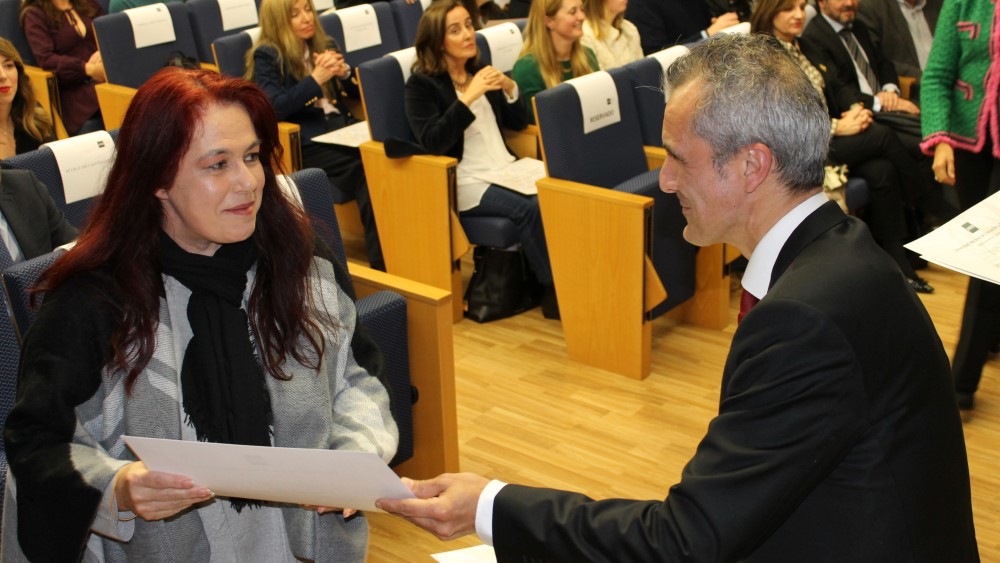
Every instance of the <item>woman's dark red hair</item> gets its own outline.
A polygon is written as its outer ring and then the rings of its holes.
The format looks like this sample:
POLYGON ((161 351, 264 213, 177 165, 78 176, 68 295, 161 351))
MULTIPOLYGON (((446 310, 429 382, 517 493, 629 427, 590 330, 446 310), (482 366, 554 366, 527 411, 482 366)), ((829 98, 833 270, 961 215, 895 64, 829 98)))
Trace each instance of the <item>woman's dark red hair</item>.
POLYGON ((111 273, 115 285, 113 289, 122 303, 120 323, 112 339, 113 355, 108 364, 126 373, 128 389, 152 357, 162 286, 159 239, 163 217, 162 204, 154 194, 160 187, 170 188, 193 136, 199 132, 205 110, 212 104, 236 104, 246 110, 260 140, 260 159, 266 176, 254 237, 259 254, 255 283, 250 296, 248 314, 267 372, 278 379, 286 377, 280 367, 289 355, 305 365, 318 366, 296 345, 303 336, 319 358, 323 352, 323 341, 308 313, 306 279, 313 253, 313 236, 308 217, 276 186, 275 169, 280 159, 276 116, 266 95, 253 83, 207 71, 164 68, 139 88, 126 114, 116 145, 116 157, 103 192, 97 199, 75 247, 58 260, 41 278, 35 291, 51 291, 72 276, 100 268, 111 273))

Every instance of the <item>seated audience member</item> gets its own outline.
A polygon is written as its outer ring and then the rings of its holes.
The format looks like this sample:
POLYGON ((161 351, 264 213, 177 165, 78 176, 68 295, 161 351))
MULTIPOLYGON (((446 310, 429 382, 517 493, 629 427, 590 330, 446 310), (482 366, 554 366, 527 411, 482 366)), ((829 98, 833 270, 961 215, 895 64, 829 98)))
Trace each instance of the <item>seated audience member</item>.
POLYGON ((678 44, 689 44, 714 35, 719 31, 739 23, 739 18, 735 12, 727 12, 713 18, 705 0, 629 0, 624 17, 636 25, 640 35, 643 52, 648 54, 662 50, 678 44))
POLYGON ((933 36, 943 0, 864 0, 858 3, 857 19, 867 27, 873 44, 894 64, 897 75, 920 78, 929 56, 933 40, 933 36))
POLYGON ((351 69, 331 38, 327 36, 319 24, 311 0, 263 0, 260 10, 260 39, 247 56, 246 78, 255 81, 269 97, 280 120, 299 124, 301 128, 302 160, 304 168, 315 167, 325 171, 332 186, 356 198, 363 226, 366 250, 371 268, 386 270, 359 148, 313 142, 312 138, 357 122, 343 101, 345 95, 358 95, 357 85, 351 78, 351 69))
POLYGON ((586 20, 583 29, 584 34, 581 41, 584 46, 595 52, 601 70, 609 70, 640 59, 643 55, 638 30, 634 24, 625 19, 624 15, 628 0, 586 0, 585 5, 586 20))
POLYGON ((42 143, 54 140, 54 132, 52 122, 48 115, 36 101, 35 92, 29 78, 25 72, 22 59, 11 42, 0 37, 0 159, 37 149, 42 143))
POLYGON ((706 0, 712 16, 717 17, 731 12, 736 14, 740 22, 748 22, 757 0, 706 0))
MULTIPOLYGON (((874 122, 871 111, 858 104, 835 117, 831 116, 831 133, 829 159, 835 164, 846 164, 851 175, 865 179, 869 186, 870 198, 866 215, 873 236, 898 265, 915 291, 930 293, 934 288, 916 273, 905 252, 903 244, 908 241, 903 181, 917 181, 915 171, 919 169, 919 164, 909 153, 891 129, 874 122)), ((801 33, 804 25, 806 0, 759 0, 751 19, 752 32, 775 36, 804 72, 817 92, 823 95, 828 94, 824 77, 803 53, 797 36, 801 33)))
POLYGON ((73 241, 78 235, 77 229, 69 224, 52 199, 47 189, 35 176, 33 172, 26 170, 2 169, 0 173, 0 238, 14 262, 35 258, 51 251, 57 247, 73 241))
POLYGON ((497 69, 479 64, 477 46, 470 15, 461 0, 437 0, 425 11, 418 28, 415 43, 417 56, 413 71, 406 84, 405 103, 407 116, 417 142, 433 154, 446 155, 459 159, 457 174, 459 214, 509 217, 517 226, 521 247, 529 264, 539 281, 546 289, 542 312, 549 318, 555 315, 555 306, 552 276, 537 196, 528 196, 476 179, 478 174, 498 169, 517 160, 503 140, 500 127, 518 130, 526 128, 527 115, 516 83, 497 69))
MULTIPOLYGON (((670 67, 665 82, 669 97, 662 122, 663 143, 668 153, 660 173, 660 189, 679 198, 687 221, 683 238, 700 246, 726 242, 750 259, 742 283, 745 315, 736 329, 722 373, 718 411, 677 481, 658 498, 596 500, 570 491, 493 481, 472 473, 445 474, 429 480, 404 481, 417 498, 376 500, 377 507, 399 515, 445 540, 476 532, 502 562, 873 563, 979 563, 963 426, 950 391, 948 358, 928 313, 858 219, 846 215, 820 192, 830 124, 822 99, 799 68, 774 42, 759 34, 740 34, 704 41, 670 67)), ((652 430, 647 456, 672 445, 652 430)), ((664 417, 676 405, 663 405, 664 417)))
POLYGON ((153 471, 133 456, 122 440, 123 435, 247 445, 371 451, 387 462, 395 453, 398 438, 385 386, 357 363, 352 351, 357 311, 335 281, 335 266, 318 254, 309 219, 277 184, 273 162, 278 143, 277 122, 267 96, 250 82, 209 72, 165 68, 140 87, 127 112, 117 142, 117 157, 78 243, 42 275, 35 289, 47 293, 23 345, 17 398, 5 428, 6 451, 14 481, 8 480, 2 543, 5 560, 68 561, 365 561, 367 519, 351 510, 318 509, 239 498, 216 498, 211 490, 185 476, 153 471))
POLYGON ((534 0, 525 28, 524 43, 520 56, 513 67, 512 74, 526 103, 531 122, 535 122, 531 99, 539 92, 567 80, 599 70, 597 59, 593 51, 581 44, 582 30, 585 18, 581 0, 534 0))
POLYGON ((94 0, 24 0, 20 16, 21 25, 32 52, 40 67, 55 74, 58 83, 61 117, 68 133, 75 135, 104 129, 94 84, 105 82, 106 78, 102 59, 98 50, 92 26, 93 19, 104 14, 103 8, 94 0))

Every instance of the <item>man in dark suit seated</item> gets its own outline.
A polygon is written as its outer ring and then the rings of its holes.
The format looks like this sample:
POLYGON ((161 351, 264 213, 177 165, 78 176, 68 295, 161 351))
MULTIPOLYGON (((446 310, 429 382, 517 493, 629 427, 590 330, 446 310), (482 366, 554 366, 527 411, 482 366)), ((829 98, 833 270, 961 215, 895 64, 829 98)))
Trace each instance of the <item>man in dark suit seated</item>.
POLYGON ((25 170, 0 169, 0 235, 4 248, 10 255, 13 262, 29 259, 51 252, 54 248, 75 240, 78 234, 77 229, 69 224, 50 196, 47 189, 35 176, 33 172, 25 170))
POLYGON ((664 191, 677 194, 688 222, 684 238, 698 245, 731 243, 750 259, 743 281, 746 314, 736 330, 723 374, 719 411, 682 475, 664 500, 593 500, 581 494, 502 483, 471 474, 446 474, 430 481, 407 482, 418 499, 376 501, 379 507, 402 516, 446 539, 474 532, 494 546, 499 561, 760 561, 769 563, 922 561, 959 563, 979 561, 972 515, 968 469, 961 422, 951 390, 948 359, 928 314, 897 268, 873 240, 864 224, 824 198, 821 187, 830 123, 821 96, 783 48, 761 35, 729 35, 703 42, 671 67, 666 81, 670 94, 663 123, 663 141, 668 154, 659 178, 664 191))
POLYGON ((864 0, 858 7, 857 19, 867 27, 874 45, 893 63, 898 75, 920 79, 933 41, 933 37, 943 0, 864 0))
POLYGON ((678 44, 689 44, 714 35, 719 31, 740 22, 736 13, 729 12, 713 18, 706 0, 628 0, 624 17, 637 26, 639 32, 641 45, 644 55, 662 50, 678 44))

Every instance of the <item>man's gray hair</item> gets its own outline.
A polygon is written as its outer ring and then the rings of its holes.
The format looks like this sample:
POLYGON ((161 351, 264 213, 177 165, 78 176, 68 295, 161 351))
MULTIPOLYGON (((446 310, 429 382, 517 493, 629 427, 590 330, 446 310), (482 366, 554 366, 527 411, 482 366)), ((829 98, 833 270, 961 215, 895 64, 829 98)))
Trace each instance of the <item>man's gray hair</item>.
POLYGON ((798 65, 773 37, 757 34, 719 34, 692 48, 689 54, 677 60, 666 73, 664 87, 668 92, 694 82, 700 83, 699 98, 693 119, 693 130, 713 148, 713 164, 718 171, 740 150, 754 143, 762 143, 771 149, 775 162, 775 173, 790 191, 809 191, 823 184, 824 166, 829 146, 830 122, 824 100, 798 65))

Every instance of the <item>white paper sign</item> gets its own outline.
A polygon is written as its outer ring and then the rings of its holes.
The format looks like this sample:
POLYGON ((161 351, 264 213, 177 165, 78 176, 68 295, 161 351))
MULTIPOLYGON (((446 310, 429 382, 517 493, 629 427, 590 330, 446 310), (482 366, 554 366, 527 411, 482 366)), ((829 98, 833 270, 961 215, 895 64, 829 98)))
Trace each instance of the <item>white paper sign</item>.
POLYGON ((198 485, 207 487, 220 497, 238 497, 285 503, 367 510, 378 510, 373 503, 380 498, 414 498, 412 493, 378 455, 371 452, 253 446, 124 436, 124 440, 136 455, 152 470, 188 476, 198 485))
POLYGON ((255 45, 257 44, 260 38, 261 32, 261 27, 255 27, 242 31, 250 36, 252 44, 255 45))
POLYGON ((430 556, 439 563, 496 563, 497 559, 493 547, 486 545, 480 545, 472 547, 434 554, 430 556))
POLYGON ((346 53, 378 45, 382 43, 376 12, 369 3, 342 9, 336 12, 342 23, 344 32, 344 47, 346 53))
POLYGON ((720 33, 735 34, 749 34, 751 30, 751 24, 748 22, 742 22, 720 30, 720 33))
POLYGON ((325 133, 311 139, 314 142, 329 144, 333 144, 357 148, 363 143, 371 140, 371 135, 367 121, 359 121, 359 122, 325 133))
POLYGON ((584 135, 605 127, 620 122, 621 119, 617 89, 610 74, 604 70, 572 79, 566 82, 576 90, 580 100, 580 104, 582 112, 584 135))
POLYGON ((1000 283, 1000 191, 990 196, 926 235, 905 245, 906 248, 919 254, 922 258, 953 270, 997 284, 1000 283))
POLYGON ((404 85, 411 74, 414 61, 416 57, 416 52, 415 47, 410 47, 402 50, 392 52, 386 55, 395 58, 399 64, 403 77, 404 85))
POLYGON ((518 57, 523 46, 523 40, 521 32, 517 25, 511 22, 507 22, 502 24, 476 31, 485 38, 490 50, 490 55, 493 67, 505 73, 511 71, 518 57))
POLYGON ((256 5, 254 0, 217 0, 220 10, 223 30, 228 31, 249 26, 255 26, 259 23, 256 5))
MULTIPOLYGON (((664 50, 652 53, 647 57, 656 59, 660 64, 665 75, 670 66, 679 58, 689 53, 689 48, 683 45, 677 45, 664 50)), ((669 90, 664 90, 665 102, 669 97, 669 90)))
POLYGON ((176 41, 172 18, 169 11, 165 4, 159 3, 124 10, 124 14, 129 18, 133 31, 136 49, 176 41))
POLYGON ((104 187, 114 156, 114 143, 108 131, 97 131, 90 133, 52 142, 45 144, 54 154, 62 179, 65 199, 67 204, 87 199, 96 196, 104 187))
POLYGON ((321 14, 328 10, 335 10, 334 4, 333 0, 314 0, 313 5, 316 12, 321 14))

